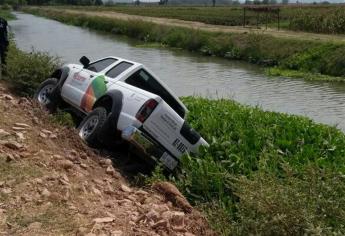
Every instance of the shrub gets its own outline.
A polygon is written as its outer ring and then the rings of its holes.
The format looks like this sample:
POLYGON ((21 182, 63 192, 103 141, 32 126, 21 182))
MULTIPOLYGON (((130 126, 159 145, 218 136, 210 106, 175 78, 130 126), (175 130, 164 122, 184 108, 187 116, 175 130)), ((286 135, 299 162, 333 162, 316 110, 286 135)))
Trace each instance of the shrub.
POLYGON ((12 10, 11 6, 8 4, 4 4, 1 6, 1 10, 12 10))
POLYGON ((39 84, 50 76, 52 72, 56 69, 59 63, 58 58, 52 57, 45 53, 39 52, 35 52, 27 53, 22 51, 17 48, 14 43, 10 43, 7 59, 7 64, 5 68, 6 74, 5 78, 9 81, 12 88, 14 92, 20 95, 32 95, 39 84))
POLYGON ((0 13, 0 17, 5 18, 3 19, 9 20, 16 19, 15 15, 12 14, 10 10, 11 10, 11 6, 7 4, 5 4, 1 6, 0 13))

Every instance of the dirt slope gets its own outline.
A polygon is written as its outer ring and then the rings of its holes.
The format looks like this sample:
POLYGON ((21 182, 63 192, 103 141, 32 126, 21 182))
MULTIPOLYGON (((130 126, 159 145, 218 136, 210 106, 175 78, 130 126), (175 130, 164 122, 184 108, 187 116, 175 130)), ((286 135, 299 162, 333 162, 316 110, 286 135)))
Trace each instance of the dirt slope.
POLYGON ((131 186, 113 165, 112 161, 103 156, 97 155, 95 150, 91 150, 81 142, 73 129, 62 127, 52 122, 50 117, 32 104, 32 102, 24 98, 17 98, 10 94, 4 86, 0 84, 0 235, 112 235, 117 236, 124 235, 179 235, 183 236, 202 235, 214 235, 209 228, 207 223, 200 213, 192 209, 188 203, 173 185, 166 183, 156 183, 153 188, 143 189, 131 186))
POLYGON ((59 11, 63 11, 71 14, 78 15, 82 14, 92 16, 99 16, 117 19, 126 20, 139 20, 151 22, 158 24, 190 28, 212 32, 242 33, 257 33, 271 35, 276 37, 285 38, 304 40, 313 40, 328 41, 345 42, 345 35, 333 35, 321 34, 302 32, 291 31, 285 30, 279 30, 279 31, 275 28, 270 28, 266 30, 262 29, 248 28, 244 28, 240 26, 227 26, 206 24, 201 22, 187 21, 176 19, 163 18, 143 16, 131 15, 122 13, 105 11, 92 11, 82 10, 84 11, 47 7, 51 10, 59 11))

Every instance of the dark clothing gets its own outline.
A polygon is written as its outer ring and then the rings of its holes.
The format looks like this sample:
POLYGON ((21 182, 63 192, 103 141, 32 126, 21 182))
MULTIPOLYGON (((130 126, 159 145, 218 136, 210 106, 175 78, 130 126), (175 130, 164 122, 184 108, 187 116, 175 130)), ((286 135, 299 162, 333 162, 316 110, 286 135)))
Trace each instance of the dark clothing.
POLYGON ((6 20, 0 17, 0 49, 1 63, 4 64, 5 64, 6 54, 7 48, 9 44, 8 38, 8 34, 7 29, 8 24, 6 20))
POLYGON ((6 64, 6 60, 7 46, 3 45, 0 45, 0 54, 1 64, 5 65, 6 64))

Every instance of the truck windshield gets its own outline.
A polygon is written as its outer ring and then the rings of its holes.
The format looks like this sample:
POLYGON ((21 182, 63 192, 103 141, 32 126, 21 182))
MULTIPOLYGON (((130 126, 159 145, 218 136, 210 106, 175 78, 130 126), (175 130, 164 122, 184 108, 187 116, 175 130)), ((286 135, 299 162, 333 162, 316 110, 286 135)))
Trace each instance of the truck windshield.
POLYGON ((122 62, 118 64, 109 70, 106 74, 106 76, 110 77, 111 78, 115 78, 134 64, 126 62, 122 62))
POLYGON ((158 81, 146 71, 142 69, 141 69, 126 79, 126 83, 142 89, 160 96, 167 104, 169 104, 183 119, 185 115, 185 111, 184 109, 176 100, 158 81))
POLYGON ((99 72, 103 70, 112 64, 117 61, 117 59, 111 58, 105 58, 107 59, 103 59, 90 64, 86 69, 87 69, 94 72, 99 72))

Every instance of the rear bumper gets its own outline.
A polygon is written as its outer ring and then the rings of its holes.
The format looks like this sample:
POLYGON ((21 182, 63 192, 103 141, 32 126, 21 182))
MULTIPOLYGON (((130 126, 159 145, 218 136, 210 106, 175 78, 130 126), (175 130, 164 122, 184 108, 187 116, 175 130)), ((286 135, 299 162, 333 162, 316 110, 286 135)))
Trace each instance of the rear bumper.
POLYGON ((171 170, 175 169, 178 164, 178 160, 177 160, 171 155, 162 147, 149 137, 143 133, 143 132, 132 126, 129 126, 122 131, 122 138, 127 141, 131 144, 142 154, 143 154, 145 158, 149 158, 149 161, 160 162, 167 168, 171 170))

